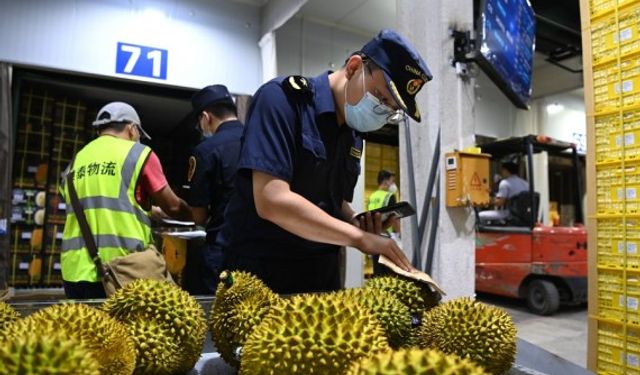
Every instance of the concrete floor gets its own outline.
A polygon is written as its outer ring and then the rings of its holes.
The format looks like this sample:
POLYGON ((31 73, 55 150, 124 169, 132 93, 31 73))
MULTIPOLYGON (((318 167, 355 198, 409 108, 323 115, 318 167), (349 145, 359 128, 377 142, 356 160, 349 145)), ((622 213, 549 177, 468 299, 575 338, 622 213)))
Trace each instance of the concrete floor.
POLYGON ((586 305, 570 307, 562 307, 553 316, 540 316, 529 312, 524 301, 487 295, 480 293, 477 297, 480 301, 500 307, 506 310, 513 318, 518 330, 518 337, 542 348, 581 367, 586 367, 587 353, 587 309, 586 305))

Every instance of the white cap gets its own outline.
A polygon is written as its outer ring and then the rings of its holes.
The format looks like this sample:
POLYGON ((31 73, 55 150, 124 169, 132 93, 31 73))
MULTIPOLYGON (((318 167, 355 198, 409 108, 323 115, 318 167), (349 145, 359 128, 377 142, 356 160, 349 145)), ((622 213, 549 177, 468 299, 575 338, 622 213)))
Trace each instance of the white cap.
POLYGON ((150 140, 151 138, 142 127, 140 119, 134 108, 129 104, 122 102, 112 102, 99 109, 96 119, 92 124, 92 126, 97 127, 111 123, 134 123, 140 131, 141 135, 150 140))

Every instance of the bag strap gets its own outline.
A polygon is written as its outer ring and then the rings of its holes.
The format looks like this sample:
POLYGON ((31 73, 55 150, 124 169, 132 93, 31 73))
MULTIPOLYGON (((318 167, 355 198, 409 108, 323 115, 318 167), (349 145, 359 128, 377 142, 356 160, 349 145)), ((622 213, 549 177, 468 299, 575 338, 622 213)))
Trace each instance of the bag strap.
POLYGON ((94 238, 92 235, 85 213, 77 194, 73 181, 74 171, 70 171, 66 177, 67 183, 67 187, 71 201, 72 207, 77 219, 87 249, 91 258, 96 266, 98 275, 101 280, 104 278, 104 270, 102 264, 94 238))

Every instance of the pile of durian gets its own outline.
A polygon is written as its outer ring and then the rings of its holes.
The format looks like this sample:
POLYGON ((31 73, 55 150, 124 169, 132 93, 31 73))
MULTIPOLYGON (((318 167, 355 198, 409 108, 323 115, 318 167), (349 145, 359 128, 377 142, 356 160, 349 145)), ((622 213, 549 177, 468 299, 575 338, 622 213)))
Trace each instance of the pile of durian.
POLYGON ((323 294, 304 294, 283 298, 272 292, 261 280, 246 272, 224 272, 221 277, 207 324, 204 311, 196 300, 177 286, 166 281, 138 280, 118 291, 97 308, 78 303, 65 303, 49 307, 23 318, 7 304, 0 302, 0 375, 9 374, 183 374, 192 369, 200 357, 208 324, 215 345, 222 358, 242 375, 277 374, 345 374, 349 375, 400 374, 430 375, 443 374, 503 374, 511 368, 515 358, 516 330, 511 318, 502 310, 465 298, 440 303, 440 296, 427 285, 398 276, 388 276, 371 279, 364 287, 323 294))
POLYGON ((78 375, 183 374, 191 369, 200 357, 207 329, 205 313, 197 301, 187 293, 175 285, 166 281, 148 280, 137 280, 118 291, 98 309, 81 303, 63 303, 45 308, 23 319, 6 303, 0 303, 0 375, 18 374, 23 375, 78 375))
POLYGON ((440 295, 432 291, 428 285, 398 276, 388 276, 371 279, 364 287, 326 294, 304 294, 281 299, 257 278, 245 272, 222 272, 209 322, 212 337, 221 355, 227 363, 238 368, 240 375, 280 374, 337 374, 360 375, 412 374, 419 375, 453 374, 468 375, 493 374, 502 375, 512 367, 516 352, 516 329, 510 316, 502 310, 467 298, 461 298, 440 304, 440 295))

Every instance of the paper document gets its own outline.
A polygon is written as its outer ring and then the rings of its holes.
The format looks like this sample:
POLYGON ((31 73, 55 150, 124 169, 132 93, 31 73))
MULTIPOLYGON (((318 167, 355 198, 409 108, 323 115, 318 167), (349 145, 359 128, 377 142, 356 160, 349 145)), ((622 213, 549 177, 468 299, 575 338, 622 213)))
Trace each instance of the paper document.
POLYGON ((198 230, 194 231, 188 231, 170 232, 166 232, 160 233, 164 236, 168 236, 175 237, 183 239, 190 239, 205 238, 206 236, 206 232, 202 230, 198 230))
POLYGON ((167 224, 175 225, 188 226, 194 226, 195 224, 195 222, 189 221, 181 221, 170 219, 162 219, 163 222, 167 224))
POLYGON ((382 264, 389 268, 396 273, 403 276, 419 281, 423 282, 429 285, 436 291, 442 295, 447 295, 432 278, 427 274, 421 271, 412 272, 408 272, 404 270, 396 265, 386 257, 384 255, 380 255, 378 263, 382 264))

